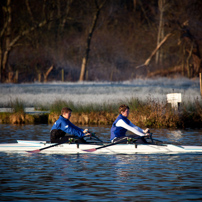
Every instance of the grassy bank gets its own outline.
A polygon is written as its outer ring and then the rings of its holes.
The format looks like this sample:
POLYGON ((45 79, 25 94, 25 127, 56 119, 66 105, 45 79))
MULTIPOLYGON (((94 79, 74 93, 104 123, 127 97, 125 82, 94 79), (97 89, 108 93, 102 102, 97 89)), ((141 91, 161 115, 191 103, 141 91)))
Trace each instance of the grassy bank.
MULTIPOLYGON (((0 123, 23 124, 53 124, 58 118, 60 114, 61 108, 66 106, 70 107, 73 111, 72 115, 71 120, 74 124, 85 125, 111 125, 117 116, 118 114, 118 106, 123 103, 110 104, 104 103, 101 105, 97 104, 75 105, 71 102, 67 102, 62 100, 59 100, 49 106, 37 106, 42 110, 49 110, 51 113, 34 114, 36 115, 26 114, 24 111, 24 104, 18 100, 12 103, 13 113, 0 113, 0 123)), ((160 128, 202 128, 202 100, 196 100, 191 103, 182 103, 179 109, 177 110, 172 109, 170 105, 166 103, 162 102, 155 101, 150 99, 144 102, 134 98, 129 100, 124 101, 124 103, 130 106, 130 112, 129 119, 135 124, 141 127, 160 128)))

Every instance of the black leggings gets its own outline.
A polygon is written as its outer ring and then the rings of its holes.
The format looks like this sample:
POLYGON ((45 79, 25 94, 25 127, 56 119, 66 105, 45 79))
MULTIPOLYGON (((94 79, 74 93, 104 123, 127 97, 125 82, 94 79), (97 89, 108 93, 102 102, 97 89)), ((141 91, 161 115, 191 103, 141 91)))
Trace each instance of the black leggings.
MULTIPOLYGON (((130 138, 134 138, 136 140, 135 143, 144 144, 148 144, 148 143, 145 138, 134 134, 135 135, 129 135, 127 136, 114 139, 113 142, 116 143, 116 142, 122 140, 120 139, 124 139, 126 137, 130 138)), ((128 141, 126 138, 125 141, 122 143, 127 143, 128 141)))
POLYGON ((149 144, 148 143, 145 138, 145 137, 140 136, 136 135, 128 135, 128 137, 133 138, 138 140, 134 142, 136 143, 145 144, 149 144))
MULTIPOLYGON (((70 138, 74 138, 77 136, 71 135, 65 136, 66 134, 65 132, 59 129, 54 129, 51 131, 50 138, 51 143, 63 143, 68 142, 70 138)), ((86 141, 82 138, 78 138, 80 139, 75 140, 75 143, 86 143, 86 141)))

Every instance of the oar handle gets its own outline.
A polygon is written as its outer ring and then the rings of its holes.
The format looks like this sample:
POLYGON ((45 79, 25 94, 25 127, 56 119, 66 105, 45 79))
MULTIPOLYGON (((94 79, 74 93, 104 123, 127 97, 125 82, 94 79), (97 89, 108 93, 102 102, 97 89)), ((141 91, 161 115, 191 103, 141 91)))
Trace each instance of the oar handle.
POLYGON ((94 137, 96 140, 101 142, 102 143, 104 142, 96 136, 95 133, 91 133, 90 131, 88 132, 92 135, 86 135, 83 137, 90 137, 91 140, 91 137, 94 137))
POLYGON ((150 133, 150 138, 153 145, 153 142, 154 144, 153 139, 152 137, 153 133, 150 133))
POLYGON ((163 141, 156 139, 152 137, 153 135, 153 133, 150 133, 150 137, 145 136, 145 137, 150 138, 152 143, 154 143, 154 141, 160 142, 163 143, 163 141))
POLYGON ((99 141, 103 143, 103 141, 96 136, 95 133, 91 133, 93 137, 94 137, 99 141))

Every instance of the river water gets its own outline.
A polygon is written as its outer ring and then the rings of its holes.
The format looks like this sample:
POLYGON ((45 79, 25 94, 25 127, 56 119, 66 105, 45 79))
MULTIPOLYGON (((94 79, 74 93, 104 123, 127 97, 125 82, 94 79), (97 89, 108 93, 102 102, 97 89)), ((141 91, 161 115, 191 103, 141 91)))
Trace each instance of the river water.
MULTIPOLYGON (((19 202, 42 201, 75 201, 80 202, 89 201, 102 202, 145 201, 143 202, 169 201, 183 202, 190 201, 202 201, 202 155, 196 154, 185 154, 165 155, 161 154, 149 155, 96 155, 92 153, 79 155, 37 154, 32 155, 28 154, 10 153, 0 152, 0 201, 14 201, 19 202)), ((14 125, 0 124, 0 143, 16 142, 16 139, 49 140, 49 135, 50 125, 24 125, 18 126, 14 125)), ((201 145, 202 139, 202 130, 176 130, 160 129, 162 130, 153 129, 152 131, 155 138, 172 143, 192 145, 201 145)), ((109 141, 109 135, 110 125, 103 127, 89 127, 90 131, 97 132, 98 137, 105 141, 109 141)))

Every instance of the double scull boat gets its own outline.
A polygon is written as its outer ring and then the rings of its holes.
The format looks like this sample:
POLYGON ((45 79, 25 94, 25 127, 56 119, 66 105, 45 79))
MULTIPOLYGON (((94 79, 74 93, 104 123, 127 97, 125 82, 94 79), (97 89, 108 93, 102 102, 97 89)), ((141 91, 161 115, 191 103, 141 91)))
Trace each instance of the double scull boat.
POLYGON ((13 152, 24 153, 28 152, 35 153, 34 151, 45 153, 75 154, 86 153, 92 152, 98 154, 146 154, 165 153, 169 154, 182 153, 202 153, 202 146, 188 146, 168 144, 139 144, 131 143, 133 144, 114 143, 116 144, 108 143, 91 143, 85 144, 67 143, 61 144, 49 143, 45 141, 17 140, 17 143, 0 143, 0 152, 13 152))

